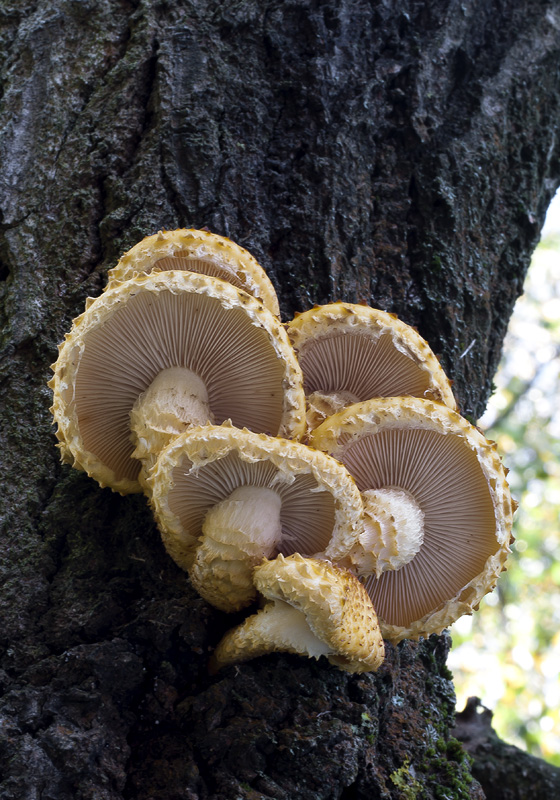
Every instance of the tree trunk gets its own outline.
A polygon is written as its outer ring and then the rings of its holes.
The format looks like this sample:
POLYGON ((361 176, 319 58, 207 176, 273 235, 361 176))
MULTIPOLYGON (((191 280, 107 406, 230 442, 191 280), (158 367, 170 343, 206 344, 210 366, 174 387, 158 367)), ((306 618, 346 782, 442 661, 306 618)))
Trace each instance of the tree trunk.
POLYGON ((478 697, 470 697, 464 710, 457 714, 453 734, 462 741, 466 750, 474 759, 473 772, 491 800, 549 800, 560 796, 560 769, 517 748, 500 740, 491 727, 492 712, 482 706, 478 697))
POLYGON ((278 291, 284 316, 328 300, 366 301, 415 325, 442 359, 465 415, 476 418, 485 407, 507 323, 559 178, 560 4, 552 0, 402 0, 227 0, 5 0, 0 9, 2 115, 0 119, 1 199, 0 294, 3 509, 1 543, 0 800, 169 800, 441 798, 482 798, 465 753, 451 735, 455 694, 445 663, 449 636, 391 647, 379 673, 352 677, 324 663, 288 656, 268 656, 209 677, 208 654, 232 621, 197 597, 185 576, 166 555, 143 497, 117 495, 58 462, 46 384, 57 346, 89 296, 101 293, 108 268, 135 242, 158 229, 206 226, 248 248, 268 271, 278 291))

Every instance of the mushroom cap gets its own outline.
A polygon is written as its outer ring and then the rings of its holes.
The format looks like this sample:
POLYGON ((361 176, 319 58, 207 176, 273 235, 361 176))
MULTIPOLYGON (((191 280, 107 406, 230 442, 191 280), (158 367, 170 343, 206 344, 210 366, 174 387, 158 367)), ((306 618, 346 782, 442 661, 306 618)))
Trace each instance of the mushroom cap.
POLYGON ((377 397, 412 395, 441 402, 455 410, 456 404, 449 381, 430 347, 415 329, 401 321, 394 315, 362 305, 338 302, 314 308, 296 316, 287 326, 288 333, 303 371, 306 396, 318 394, 316 410, 312 397, 309 424, 312 429, 333 412, 324 403, 324 394, 341 394, 343 406, 377 397), (344 402, 345 392, 354 398, 344 402))
MULTIPOLYGON (((361 492, 390 488, 403 489, 414 498, 424 515, 423 541, 416 555, 399 569, 385 571, 378 575, 361 576, 377 611, 384 637, 395 642, 439 632, 465 613, 471 613, 485 594, 493 589, 506 561, 511 535, 513 504, 503 468, 495 446, 461 416, 444 405, 412 397, 373 400, 352 406, 328 419, 312 433, 312 445, 339 459, 354 477, 361 492)), ((333 539, 325 554, 336 561, 345 559, 350 552, 333 539)))
POLYGON ((273 315, 279 317, 279 305, 275 290, 265 271, 250 253, 226 237, 200 230, 188 229, 180 229, 172 231, 161 231, 156 234, 146 237, 123 255, 117 264, 108 274, 108 289, 116 282, 123 281, 152 271, 187 270, 204 274, 224 280, 259 299, 273 315))
POLYGON ((178 437, 163 450, 151 475, 152 503, 165 546, 172 557, 184 569, 191 569, 206 515, 210 509, 229 496, 238 486, 254 486, 272 489, 279 494, 282 501, 280 514, 282 540, 275 550, 287 555, 297 551, 310 555, 325 549, 333 535, 349 546, 354 541, 361 518, 362 506, 360 494, 353 480, 343 466, 329 456, 299 443, 222 425, 193 428, 178 437))
POLYGON ((88 299, 85 313, 78 317, 60 347, 58 360, 53 365, 54 377, 49 383, 54 395, 52 410, 63 459, 86 471, 103 486, 109 486, 122 493, 142 491, 138 479, 141 462, 131 457, 135 447, 130 438, 130 412, 135 402, 162 370, 178 366, 193 370, 206 384, 210 406, 216 423, 229 419, 238 426, 299 439, 306 425, 301 373, 283 327, 256 299, 221 280, 190 272, 163 272, 140 276, 109 289, 95 300, 88 299))
POLYGON ((364 588, 352 573, 327 561, 302 557, 297 553, 285 558, 281 554, 274 560, 266 561, 254 570, 254 582, 259 592, 270 602, 260 611, 226 634, 214 652, 214 662, 218 667, 242 661, 277 650, 313 655, 322 651, 316 647, 316 638, 327 646, 325 654, 331 663, 346 671, 357 673, 377 670, 384 658, 384 645, 374 608, 364 588), (293 636, 291 630, 282 630, 282 608, 285 603, 303 615, 309 629, 308 635, 302 625, 293 636), (271 624, 279 610, 279 625, 271 624))

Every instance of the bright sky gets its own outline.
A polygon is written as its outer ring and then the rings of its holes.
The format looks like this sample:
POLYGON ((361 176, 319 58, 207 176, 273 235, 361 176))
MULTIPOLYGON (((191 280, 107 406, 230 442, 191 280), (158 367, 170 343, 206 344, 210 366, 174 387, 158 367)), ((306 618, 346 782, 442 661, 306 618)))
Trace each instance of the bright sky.
MULTIPOLYGON (((494 726, 502 737, 522 747, 530 744, 536 754, 536 741, 547 759, 560 765, 560 682, 557 675, 560 658, 560 524, 560 468, 557 455, 560 438, 560 251, 549 243, 535 251, 523 294, 518 300, 510 322, 501 368, 496 377, 497 390, 479 424, 488 426, 513 399, 509 388, 515 381, 528 384, 528 390, 517 402, 515 409, 519 427, 525 426, 525 441, 515 441, 506 429, 497 440, 504 459, 512 469, 510 476, 513 492, 521 503, 517 517, 515 555, 510 560, 510 589, 500 595, 500 589, 483 599, 481 615, 463 617, 454 624, 455 644, 447 663, 455 674, 459 711, 469 695, 481 697, 484 705, 495 710, 494 726)), ((560 196, 559 192, 551 202, 542 233, 543 238, 560 234, 560 196)))

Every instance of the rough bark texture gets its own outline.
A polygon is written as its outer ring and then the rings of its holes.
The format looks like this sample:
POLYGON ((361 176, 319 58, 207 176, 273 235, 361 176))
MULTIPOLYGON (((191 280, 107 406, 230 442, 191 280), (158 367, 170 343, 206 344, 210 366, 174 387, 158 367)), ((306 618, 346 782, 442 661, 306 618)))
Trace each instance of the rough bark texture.
POLYGON ((495 800, 547 800, 560 796, 560 769, 534 757, 514 746, 506 744, 498 738, 491 725, 492 712, 481 705, 479 698, 470 697, 464 710, 457 715, 453 733, 463 742, 465 748, 474 759, 473 773, 480 782, 488 798, 495 800))
POLYGON ((0 798, 58 800, 297 798, 482 798, 463 751, 450 736, 455 696, 445 664, 448 637, 388 649, 387 663, 377 675, 356 677, 294 657, 267 657, 209 678, 206 667, 209 651, 232 621, 196 597, 186 578, 164 553, 143 497, 119 497, 58 462, 46 384, 56 347, 89 296, 102 291, 107 268, 142 236, 164 228, 207 226, 247 247, 268 270, 279 292, 285 318, 317 301, 360 300, 397 313, 427 338, 451 376, 464 413, 476 418, 485 406, 510 312, 520 289, 550 199, 559 180, 560 4, 543 0, 410 0, 392 4, 381 0, 173 0, 37 0, 5 0, 0 8, 1 65, 0 170, 1 469, 3 477, 0 600, 0 798))

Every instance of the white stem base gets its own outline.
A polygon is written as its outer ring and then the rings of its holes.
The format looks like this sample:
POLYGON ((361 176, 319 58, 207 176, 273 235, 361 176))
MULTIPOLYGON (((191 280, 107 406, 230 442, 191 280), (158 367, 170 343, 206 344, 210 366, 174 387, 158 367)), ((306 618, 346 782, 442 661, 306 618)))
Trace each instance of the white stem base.
POLYGON ((130 413, 131 438, 136 447, 131 457, 141 460, 143 464, 142 474, 139 479, 144 482, 162 449, 179 434, 191 426, 197 425, 212 424, 214 420, 210 409, 206 387, 200 377, 190 370, 182 367, 173 367, 161 371, 146 390, 137 400, 130 413))
POLYGON ((350 554, 350 560, 358 575, 362 575, 375 573, 379 575, 386 570, 397 570, 411 561, 419 551, 422 545, 424 536, 424 514, 413 496, 407 491, 397 488, 384 488, 377 490, 368 490, 362 493, 364 504, 364 529, 359 537, 359 543, 350 554))
POLYGON ((253 584, 253 568, 274 554, 282 533, 280 517, 281 497, 274 491, 265 487, 243 486, 234 490, 231 495, 208 511, 202 527, 203 536, 190 572, 191 581, 196 589, 208 602, 224 611, 233 612, 249 605, 256 596, 256 590, 253 584))

